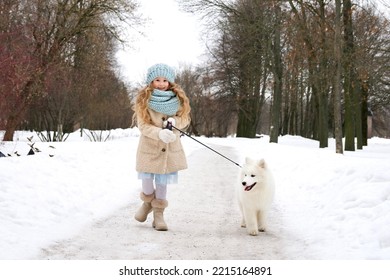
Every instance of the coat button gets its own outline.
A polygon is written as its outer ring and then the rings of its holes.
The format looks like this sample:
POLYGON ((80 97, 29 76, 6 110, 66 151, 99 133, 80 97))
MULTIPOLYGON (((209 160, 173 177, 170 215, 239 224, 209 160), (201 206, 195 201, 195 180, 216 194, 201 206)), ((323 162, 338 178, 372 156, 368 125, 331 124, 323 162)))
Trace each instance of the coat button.
POLYGON ((160 151, 165 152, 167 150, 164 148, 160 151))

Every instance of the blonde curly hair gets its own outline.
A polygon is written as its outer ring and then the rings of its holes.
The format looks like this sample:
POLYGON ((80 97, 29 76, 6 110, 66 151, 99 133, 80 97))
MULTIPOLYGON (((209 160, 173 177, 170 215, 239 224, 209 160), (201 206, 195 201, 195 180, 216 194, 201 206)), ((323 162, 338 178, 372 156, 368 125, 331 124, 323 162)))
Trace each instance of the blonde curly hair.
MULTIPOLYGON (((154 89, 150 84, 139 91, 134 106, 133 104, 133 109, 135 113, 133 116, 133 125, 136 124, 137 118, 140 118, 144 122, 150 124, 152 123, 150 115, 148 111, 148 104, 152 93, 154 89)), ((174 83, 169 83, 170 85, 169 89, 176 94, 180 102, 180 106, 176 116, 180 117, 184 120, 190 122, 190 112, 191 110, 189 100, 184 91, 178 84, 174 83)))

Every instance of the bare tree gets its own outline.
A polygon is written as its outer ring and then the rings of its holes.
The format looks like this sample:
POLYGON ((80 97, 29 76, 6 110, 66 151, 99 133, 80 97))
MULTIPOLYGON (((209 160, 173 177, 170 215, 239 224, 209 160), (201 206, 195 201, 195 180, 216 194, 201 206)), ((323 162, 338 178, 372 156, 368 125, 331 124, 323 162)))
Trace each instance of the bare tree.
POLYGON ((356 123, 356 117, 355 113, 360 109, 360 103, 357 97, 357 89, 356 70, 354 66, 355 61, 354 48, 354 44, 352 18, 352 5, 351 0, 343 0, 343 11, 344 33, 344 48, 343 52, 344 84, 345 106, 345 151, 354 151, 355 149, 356 123))
POLYGON ((21 15, 16 23, 12 22, 8 25, 16 25, 21 26, 22 34, 30 44, 27 52, 32 57, 38 61, 37 67, 24 82, 16 86, 17 91, 14 95, 19 97, 19 102, 11 103, 12 100, 7 101, 7 107, 11 109, 9 113, 6 117, 6 132, 4 136, 4 140, 12 141, 14 131, 20 123, 33 100, 44 97, 47 93, 45 86, 48 70, 52 71, 57 67, 54 65, 60 65, 65 62, 70 65, 74 65, 75 59, 74 52, 77 48, 77 39, 80 34, 86 34, 90 30, 100 29, 116 38, 119 38, 118 28, 115 24, 115 18, 121 20, 131 19, 132 14, 136 6, 132 1, 118 0, 32 0, 30 1, 18 1, 13 9, 5 10, 6 13, 21 15))
POLYGON ((335 69, 334 92, 334 124, 336 147, 336 153, 343 154, 342 129, 342 125, 341 98, 341 84, 342 80, 341 79, 342 62, 341 55, 342 47, 342 43, 341 16, 341 0, 335 0, 335 36, 334 43, 335 65, 335 69))
POLYGON ((273 56, 273 71, 274 83, 273 100, 271 118, 270 142, 277 143, 279 134, 280 123, 281 117, 282 92, 283 84, 283 71, 282 58, 281 43, 282 21, 281 16, 282 16, 280 3, 277 1, 275 4, 275 19, 273 39, 273 46, 272 50, 273 56))

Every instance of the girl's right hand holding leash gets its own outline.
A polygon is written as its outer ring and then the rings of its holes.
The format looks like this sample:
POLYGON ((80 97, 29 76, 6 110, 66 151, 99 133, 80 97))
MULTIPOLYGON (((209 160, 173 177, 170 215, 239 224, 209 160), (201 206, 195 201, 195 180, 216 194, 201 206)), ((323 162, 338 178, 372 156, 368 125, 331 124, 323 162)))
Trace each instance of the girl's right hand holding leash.
POLYGON ((176 122, 174 118, 170 117, 168 119, 163 121, 163 128, 168 128, 166 129, 172 130, 172 127, 176 125, 176 122))
POLYGON ((176 140, 176 136, 171 130, 167 129, 162 129, 159 133, 159 137, 163 142, 168 144, 169 143, 174 142, 176 140))

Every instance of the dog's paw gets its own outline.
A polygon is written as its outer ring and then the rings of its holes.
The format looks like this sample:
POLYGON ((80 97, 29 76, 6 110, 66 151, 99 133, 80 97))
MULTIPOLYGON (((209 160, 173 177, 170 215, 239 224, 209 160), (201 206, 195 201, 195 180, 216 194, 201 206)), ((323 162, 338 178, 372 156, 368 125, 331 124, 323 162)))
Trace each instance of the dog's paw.
POLYGON ((248 226, 247 229, 247 233, 250 235, 254 236, 258 235, 258 230, 257 226, 256 226, 250 225, 252 226, 248 226))
POLYGON ((248 234, 252 236, 257 236, 258 234, 258 230, 248 230, 248 234))
POLYGON ((266 228, 264 227, 259 227, 258 231, 259 229, 259 232, 265 232, 266 230, 266 228))
POLYGON ((246 228, 246 224, 245 223, 241 223, 241 227, 244 228, 246 228))

